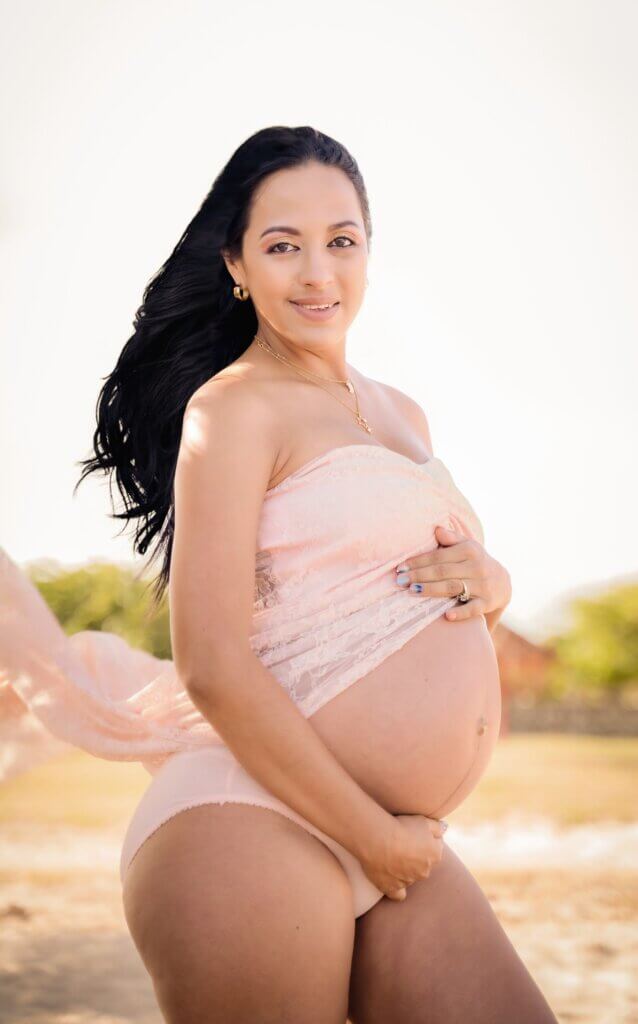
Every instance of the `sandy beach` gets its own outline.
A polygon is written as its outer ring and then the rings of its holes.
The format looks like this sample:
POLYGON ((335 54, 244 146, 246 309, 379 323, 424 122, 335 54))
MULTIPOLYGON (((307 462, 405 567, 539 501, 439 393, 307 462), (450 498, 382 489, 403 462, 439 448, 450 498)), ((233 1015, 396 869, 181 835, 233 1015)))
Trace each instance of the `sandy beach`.
MULTIPOLYGON (((638 1013, 638 824, 635 820, 636 741, 518 736, 501 741, 485 778, 466 803, 451 816, 446 839, 474 873, 518 951, 545 994, 561 1024, 636 1024, 638 1013), (586 768, 598 767, 597 781, 585 786, 586 768), (538 775, 541 770, 553 779, 553 785, 541 784, 538 775), (504 813, 504 806, 520 808, 516 813, 504 813)), ((151 983, 128 932, 123 913, 118 871, 119 853, 128 818, 149 777, 138 766, 101 762, 79 752, 9 782, 0 791, 0 1024, 162 1024, 151 983)))

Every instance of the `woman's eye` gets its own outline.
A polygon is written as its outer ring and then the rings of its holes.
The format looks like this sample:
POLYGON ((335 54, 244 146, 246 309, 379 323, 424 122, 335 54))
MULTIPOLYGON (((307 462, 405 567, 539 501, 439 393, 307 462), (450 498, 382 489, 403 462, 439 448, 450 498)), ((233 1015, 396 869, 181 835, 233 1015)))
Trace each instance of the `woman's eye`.
POLYGON ((272 246, 266 251, 269 252, 274 252, 278 251, 279 246, 285 245, 289 245, 292 243, 284 242, 279 242, 272 246))
MULTIPOLYGON (((337 248, 345 248, 355 246, 355 242, 347 236, 337 236, 331 244, 341 241, 347 242, 349 245, 336 245, 337 248)), ((290 246, 291 243, 283 241, 282 242, 276 243, 267 250, 268 253, 282 253, 290 251, 278 248, 281 246, 290 246)), ((293 245, 292 248, 296 248, 293 245)))

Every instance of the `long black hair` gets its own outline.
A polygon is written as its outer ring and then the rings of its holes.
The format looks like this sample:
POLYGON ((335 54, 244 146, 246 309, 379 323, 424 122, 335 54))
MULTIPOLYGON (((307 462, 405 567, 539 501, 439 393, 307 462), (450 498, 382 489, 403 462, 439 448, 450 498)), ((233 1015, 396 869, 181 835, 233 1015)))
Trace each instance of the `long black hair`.
MULTIPOLYGON (((356 161, 341 143, 311 127, 271 126, 254 133, 239 146, 220 173, 170 255, 147 284, 133 323, 134 330, 100 391, 96 408, 97 426, 93 436, 93 456, 76 463, 84 467, 73 491, 92 471, 113 472, 125 509, 111 517, 135 522, 134 550, 143 555, 159 533, 150 563, 163 551, 162 567, 152 592, 157 606, 169 582, 174 525, 174 479, 185 408, 193 393, 208 379, 233 362, 248 348, 257 330, 257 318, 251 298, 238 302, 233 295, 234 284, 221 252, 233 259, 241 257, 243 236, 247 226, 253 192, 269 173, 314 161, 344 170, 358 194, 368 242, 372 233, 366 189, 356 161)), ((110 496, 114 507, 111 477, 110 496)))

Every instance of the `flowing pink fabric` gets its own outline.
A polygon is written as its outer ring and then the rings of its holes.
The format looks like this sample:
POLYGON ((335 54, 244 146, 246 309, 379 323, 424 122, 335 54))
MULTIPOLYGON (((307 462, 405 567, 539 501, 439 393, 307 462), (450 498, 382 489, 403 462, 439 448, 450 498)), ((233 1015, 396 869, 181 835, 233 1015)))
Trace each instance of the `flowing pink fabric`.
MULTIPOLYGON (((395 583, 395 567, 404 559, 436 547, 435 526, 448 526, 483 544, 482 524, 440 458, 420 464, 376 444, 338 446, 310 461, 265 493, 255 560, 255 595, 251 647, 307 717, 402 646, 421 629, 456 603, 456 598, 419 597, 407 593, 395 583)), ((223 743, 220 737, 193 704, 178 677, 172 661, 158 659, 109 632, 82 631, 67 637, 34 584, 0 547, 0 715, 4 737, 0 759, 0 779, 6 779, 73 745, 107 760, 140 761, 153 775, 170 754, 223 743)))

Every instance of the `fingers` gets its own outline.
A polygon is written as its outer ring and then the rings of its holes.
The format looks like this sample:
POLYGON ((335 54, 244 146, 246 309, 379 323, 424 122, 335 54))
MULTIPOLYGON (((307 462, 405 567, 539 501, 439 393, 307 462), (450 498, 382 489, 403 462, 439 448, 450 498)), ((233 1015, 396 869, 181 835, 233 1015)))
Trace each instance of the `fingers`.
POLYGON ((398 901, 404 901, 407 897, 407 891, 405 887, 386 894, 391 899, 398 901))
POLYGON ((460 545, 452 551, 432 552, 420 558, 416 556, 402 563, 395 570, 395 576, 398 584, 417 581, 434 583, 444 581, 450 577, 462 575, 470 577, 482 575, 478 570, 476 558, 467 556, 467 552, 463 552, 460 545))
POLYGON ((445 578, 434 580, 423 570, 416 569, 409 572, 403 572, 397 575, 395 581, 398 588, 406 590, 411 593, 417 593, 425 596, 446 597, 456 597, 463 592, 462 583, 465 579, 471 589, 476 590, 480 582, 475 577, 473 571, 465 570, 461 567, 448 568, 450 575, 445 578))
POLYGON ((475 597, 467 602, 455 605, 453 611, 449 610, 445 614, 448 619, 459 620, 467 619, 486 614, 487 602, 481 598, 475 597))
POLYGON ((443 819, 428 819, 431 823, 431 832, 435 838, 442 838, 449 825, 447 821, 443 819))

